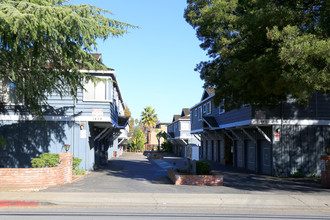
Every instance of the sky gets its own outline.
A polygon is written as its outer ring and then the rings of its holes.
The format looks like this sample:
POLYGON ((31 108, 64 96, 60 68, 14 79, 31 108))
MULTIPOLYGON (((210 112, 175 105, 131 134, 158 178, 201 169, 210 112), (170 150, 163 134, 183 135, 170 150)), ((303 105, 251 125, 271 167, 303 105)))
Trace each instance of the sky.
POLYGON ((185 7, 187 6, 186 0, 136 0, 74 0, 70 4, 91 4, 109 11, 113 14, 107 17, 141 27, 138 29, 129 29, 130 33, 118 38, 110 38, 106 41, 100 40, 95 52, 102 53, 102 59, 104 64, 109 67, 114 68, 124 101, 130 110, 134 119, 141 119, 141 113, 146 106, 150 106, 154 108, 160 122, 172 122, 173 115, 177 114, 181 114, 182 108, 189 108, 199 102, 203 92, 203 83, 198 72, 194 71, 196 65, 202 61, 207 61, 206 51, 204 51, 198 46, 201 42, 197 39, 195 30, 185 20, 183 16, 185 7))

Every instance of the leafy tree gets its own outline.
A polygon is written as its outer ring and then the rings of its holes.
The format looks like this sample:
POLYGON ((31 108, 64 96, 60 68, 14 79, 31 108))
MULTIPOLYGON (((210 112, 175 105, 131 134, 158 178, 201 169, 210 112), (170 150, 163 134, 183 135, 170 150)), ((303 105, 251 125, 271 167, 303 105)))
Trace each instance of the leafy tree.
POLYGON ((125 116, 131 117, 131 113, 130 109, 126 106, 124 113, 125 116))
POLYGON ((131 118, 129 120, 129 133, 133 133, 134 129, 134 124, 135 126, 134 121, 134 120, 135 119, 131 118))
POLYGON ((215 99, 217 103, 224 102, 225 109, 240 108, 244 103, 258 106, 274 106, 285 100, 289 94, 300 103, 307 104, 310 96, 317 91, 330 92, 330 76, 329 72, 330 54, 330 43, 329 39, 330 33, 330 6, 329 1, 319 0, 292 0, 288 1, 280 0, 256 0, 252 1, 244 0, 187 0, 188 4, 184 14, 186 21, 196 29, 198 38, 202 41, 201 48, 207 51, 211 60, 198 64, 196 70, 201 73, 201 77, 205 82, 205 87, 215 87, 215 99))
POLYGON ((124 115, 130 117, 129 122, 129 133, 133 133, 134 129, 134 120, 131 116, 131 113, 130 109, 126 106, 124 115))
POLYGON ((127 143, 132 147, 134 151, 143 151, 144 145, 146 141, 146 138, 141 126, 136 126, 134 129, 134 131, 131 138, 129 139, 127 143))
POLYGON ((151 131, 155 126, 158 119, 157 118, 157 114, 155 113, 155 109, 151 109, 153 108, 149 106, 147 106, 141 114, 141 121, 144 127, 147 131, 148 135, 147 142, 149 145, 150 141, 150 133, 151 131))
POLYGON ((95 59, 90 53, 97 48, 96 40, 101 39, 105 40, 109 37, 117 37, 126 34, 128 28, 135 28, 135 26, 106 17, 111 12, 89 5, 73 5, 69 4, 70 0, 0 0, 0 80, 12 82, 15 86, 16 92, 20 100, 24 100, 25 106, 35 114, 40 115, 42 110, 42 105, 47 104, 47 96, 55 91, 62 96, 69 94, 76 98, 77 92, 77 88, 83 88, 83 79, 96 81, 97 79, 87 74, 81 73, 78 69, 107 69, 104 65, 95 59))

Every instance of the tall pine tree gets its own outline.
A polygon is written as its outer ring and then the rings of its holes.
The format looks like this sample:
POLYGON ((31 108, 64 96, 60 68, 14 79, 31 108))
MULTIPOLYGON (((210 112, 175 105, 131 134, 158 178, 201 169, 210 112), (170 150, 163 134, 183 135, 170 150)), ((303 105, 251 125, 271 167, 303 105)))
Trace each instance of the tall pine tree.
POLYGON ((106 17, 111 13, 105 10, 89 5, 73 5, 67 0, 0 0, 0 80, 11 82, 15 87, 16 92, 20 99, 23 100, 26 107, 36 114, 40 114, 42 109, 41 106, 47 104, 47 96, 52 93, 55 92, 61 95, 68 94, 76 97, 77 88, 83 88, 83 80, 85 76, 88 79, 96 80, 89 75, 79 72, 79 68, 90 69, 105 69, 106 67, 91 56, 90 52, 97 48, 96 40, 101 39, 105 40, 111 37, 116 37, 121 36, 127 33, 128 28, 135 28, 135 26, 106 17))

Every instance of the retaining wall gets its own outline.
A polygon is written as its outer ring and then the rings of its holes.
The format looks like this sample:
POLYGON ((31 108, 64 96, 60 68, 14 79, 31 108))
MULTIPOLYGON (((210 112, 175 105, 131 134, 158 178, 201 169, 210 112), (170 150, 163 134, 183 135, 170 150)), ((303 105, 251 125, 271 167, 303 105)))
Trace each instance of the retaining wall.
POLYGON ((168 176, 175 185, 202 185, 219 186, 223 185, 223 176, 221 175, 192 175, 186 174, 188 175, 182 175, 177 172, 173 169, 167 169, 167 172, 168 176))
POLYGON ((0 187, 9 188, 43 188, 55 185, 58 185, 72 182, 72 153, 60 153, 59 156, 60 160, 60 164, 56 167, 42 168, 0 168, 0 187))

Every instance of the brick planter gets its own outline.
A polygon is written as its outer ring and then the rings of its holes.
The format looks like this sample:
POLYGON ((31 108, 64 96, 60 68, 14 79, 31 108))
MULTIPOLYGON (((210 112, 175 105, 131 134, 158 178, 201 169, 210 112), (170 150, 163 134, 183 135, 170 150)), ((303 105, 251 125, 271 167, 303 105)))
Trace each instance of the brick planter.
POLYGON ((163 159, 163 156, 159 154, 155 153, 151 153, 148 155, 148 159, 163 159))
POLYGON ((321 158, 321 183, 322 187, 326 188, 330 188, 330 155, 322 155, 321 158))
POLYGON ((223 176, 221 175, 195 175, 183 174, 179 174, 176 170, 172 169, 167 169, 167 172, 168 176, 175 185, 204 185, 215 186, 219 186, 223 185, 223 176))
POLYGON ((60 153, 59 158, 60 156, 60 162, 59 166, 55 167, 43 168, 0 168, 0 187, 5 188, 14 188, 29 189, 45 188, 50 186, 63 184, 72 182, 72 153, 60 153))

